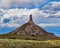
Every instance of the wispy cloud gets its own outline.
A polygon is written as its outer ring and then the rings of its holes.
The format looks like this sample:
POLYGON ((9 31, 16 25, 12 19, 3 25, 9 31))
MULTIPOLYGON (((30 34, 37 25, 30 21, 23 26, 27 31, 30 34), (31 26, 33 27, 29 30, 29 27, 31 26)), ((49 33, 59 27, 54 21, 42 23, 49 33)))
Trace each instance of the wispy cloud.
POLYGON ((60 2, 59 2, 53 1, 55 2, 51 2, 44 6, 43 9, 49 10, 60 11, 60 2))
POLYGON ((43 4, 49 1, 45 0, 0 0, 0 8, 6 9, 19 7, 22 8, 20 7, 25 8, 30 8, 34 6, 34 7, 38 7, 43 4))
POLYGON ((18 9, 17 7, 16 9, 3 10, 2 8, 1 11, 3 15, 2 16, 0 16, 0 26, 4 27, 4 26, 9 26, 10 27, 11 26, 11 27, 17 27, 25 23, 28 21, 29 17, 30 14, 32 14, 33 15, 33 20, 36 24, 44 23, 42 24, 43 26, 50 26, 51 25, 51 26, 55 26, 55 25, 57 23, 57 24, 60 24, 60 14, 59 14, 59 11, 54 12, 54 11, 50 11, 50 10, 39 10, 38 8, 35 8, 35 9, 27 9, 25 8, 25 9, 18 9), (8 22, 4 22, 4 20, 7 20, 7 19, 10 20, 8 22), (46 22, 47 24, 45 24, 46 22), (45 25, 44 24, 45 24, 45 25), (49 25, 48 25, 49 24, 49 25))
POLYGON ((60 25, 60 24, 56 24, 53 23, 49 24, 38 24, 39 26, 46 27, 59 27, 60 25))

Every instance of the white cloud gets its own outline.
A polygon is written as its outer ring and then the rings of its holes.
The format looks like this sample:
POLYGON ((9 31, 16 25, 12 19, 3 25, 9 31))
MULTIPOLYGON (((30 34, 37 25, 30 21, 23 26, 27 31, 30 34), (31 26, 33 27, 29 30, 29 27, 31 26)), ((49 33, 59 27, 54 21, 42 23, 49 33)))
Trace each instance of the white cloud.
POLYGON ((5 8, 6 9, 14 7, 18 7, 29 8, 33 6, 37 7, 49 1, 45 0, 0 0, 0 8, 5 8))
POLYGON ((49 24, 44 24, 40 23, 42 24, 38 24, 39 26, 46 27, 54 27, 58 26, 59 28, 60 24, 51 24, 53 23, 49 24))
POLYGON ((47 25, 48 26, 47 24, 49 24, 50 23, 51 24, 52 23, 54 25, 56 23, 58 24, 60 23, 60 18, 59 18, 60 16, 59 16, 59 12, 58 11, 55 13, 52 12, 52 13, 48 12, 48 10, 40 10, 38 8, 35 8, 35 9, 26 9, 26 8, 25 9, 18 9, 17 7, 16 9, 9 9, 9 10, 4 10, 2 9, 3 11, 2 11, 3 15, 0 17, 0 26, 4 27, 4 26, 8 26, 8 27, 17 27, 27 22, 29 18, 29 16, 31 14, 33 15, 33 19, 36 24, 44 23, 42 25, 44 24, 47 23, 46 25, 44 25, 45 26, 47 25), (3 22, 4 21, 4 19, 9 19, 10 21, 6 23, 3 22), (48 13, 45 12, 47 11, 48 13), (53 13, 53 14, 52 14, 53 13))
POLYGON ((54 1, 56 2, 51 2, 44 6, 43 9, 49 10, 60 11, 60 2, 58 2, 54 1))
POLYGON ((0 27, 19 27, 21 25, 13 23, 7 24, 9 23, 6 24, 2 23, 1 25, 0 23, 0 27))

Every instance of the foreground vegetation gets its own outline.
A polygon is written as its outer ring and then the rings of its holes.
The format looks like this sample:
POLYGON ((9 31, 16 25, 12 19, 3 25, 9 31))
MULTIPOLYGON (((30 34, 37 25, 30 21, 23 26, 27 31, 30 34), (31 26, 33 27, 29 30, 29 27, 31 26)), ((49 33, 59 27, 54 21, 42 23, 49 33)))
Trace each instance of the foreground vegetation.
POLYGON ((42 41, 30 40, 26 40, 14 39, 0 39, 0 48, 60 48, 60 40, 50 40, 42 41))
POLYGON ((36 35, 24 34, 0 34, 0 39, 18 39, 31 40, 60 40, 60 37, 54 36, 42 35, 36 35))

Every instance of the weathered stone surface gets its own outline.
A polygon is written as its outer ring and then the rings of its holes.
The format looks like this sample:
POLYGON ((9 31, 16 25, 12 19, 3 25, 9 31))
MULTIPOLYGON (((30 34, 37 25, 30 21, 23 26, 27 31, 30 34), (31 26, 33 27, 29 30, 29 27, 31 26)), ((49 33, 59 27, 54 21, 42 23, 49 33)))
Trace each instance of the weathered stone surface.
POLYGON ((26 35, 24 34, 35 35, 43 35, 49 37, 57 37, 52 33, 46 32, 44 29, 37 25, 33 22, 32 15, 30 15, 30 18, 28 22, 24 24, 20 27, 19 27, 15 30, 9 33, 12 34, 16 34, 14 35, 19 34, 21 34, 26 35))

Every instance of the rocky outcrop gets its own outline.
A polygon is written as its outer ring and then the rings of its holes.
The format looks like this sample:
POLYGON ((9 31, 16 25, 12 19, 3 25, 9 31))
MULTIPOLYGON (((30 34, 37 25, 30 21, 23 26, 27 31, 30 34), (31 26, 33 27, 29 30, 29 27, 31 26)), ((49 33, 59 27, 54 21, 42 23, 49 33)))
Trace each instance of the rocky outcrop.
POLYGON ((46 31, 39 26, 35 24, 34 23, 32 17, 32 15, 30 15, 30 17, 29 21, 20 27, 10 33, 13 34, 28 34, 33 35, 31 34, 35 35, 38 34, 43 35, 47 33, 46 31))
POLYGON ((30 15, 29 21, 21 26, 22 27, 19 27, 15 30, 11 32, 10 33, 10 34, 15 35, 28 35, 26 34, 31 35, 35 35, 33 36, 38 35, 42 36, 43 39, 43 36, 47 38, 56 38, 58 36, 56 36, 52 33, 47 32, 42 28, 34 23, 32 17, 32 15, 30 15))

